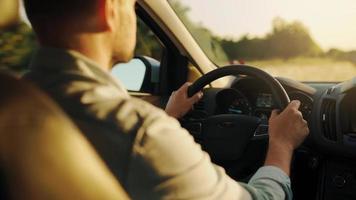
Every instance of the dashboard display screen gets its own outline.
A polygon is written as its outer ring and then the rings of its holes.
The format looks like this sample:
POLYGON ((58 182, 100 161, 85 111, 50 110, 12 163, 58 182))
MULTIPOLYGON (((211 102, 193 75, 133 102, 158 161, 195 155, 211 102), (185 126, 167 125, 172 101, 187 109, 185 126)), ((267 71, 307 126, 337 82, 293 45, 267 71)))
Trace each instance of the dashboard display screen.
POLYGON ((270 108, 274 105, 273 104, 272 94, 263 93, 259 93, 261 94, 258 94, 256 101, 256 107, 265 108, 270 108))

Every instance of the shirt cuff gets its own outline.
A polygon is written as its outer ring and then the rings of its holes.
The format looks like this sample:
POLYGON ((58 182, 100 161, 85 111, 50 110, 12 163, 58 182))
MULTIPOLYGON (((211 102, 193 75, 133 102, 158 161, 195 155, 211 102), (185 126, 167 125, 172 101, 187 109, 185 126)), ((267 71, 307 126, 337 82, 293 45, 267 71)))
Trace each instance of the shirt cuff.
POLYGON ((291 188, 291 181, 289 176, 283 171, 279 168, 274 166, 264 166, 259 169, 250 180, 248 184, 248 185, 255 186, 255 188, 258 184, 261 190, 268 191, 271 193, 275 193, 276 197, 280 196, 280 197, 284 196, 283 200, 284 199, 292 200, 293 196, 291 188), (283 190, 285 195, 281 195, 281 190, 283 190))
POLYGON ((249 182, 253 182, 254 180, 263 179, 272 179, 277 182, 290 185, 290 178, 284 171, 277 167, 273 166, 264 166, 259 169, 250 180, 249 182))

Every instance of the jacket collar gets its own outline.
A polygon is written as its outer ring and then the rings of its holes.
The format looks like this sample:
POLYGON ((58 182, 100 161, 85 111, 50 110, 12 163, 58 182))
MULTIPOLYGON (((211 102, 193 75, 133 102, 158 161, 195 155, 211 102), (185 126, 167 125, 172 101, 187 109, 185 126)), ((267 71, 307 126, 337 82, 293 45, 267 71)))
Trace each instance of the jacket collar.
POLYGON ((109 73, 103 70, 97 63, 90 59, 80 53, 73 50, 62 49, 49 47, 41 47, 35 54, 30 64, 30 70, 33 71, 51 71, 51 72, 64 74, 68 73, 75 73, 89 78, 94 79, 99 82, 105 84, 112 84, 116 86, 120 91, 127 93, 127 90, 123 86, 120 81, 115 78, 109 73))

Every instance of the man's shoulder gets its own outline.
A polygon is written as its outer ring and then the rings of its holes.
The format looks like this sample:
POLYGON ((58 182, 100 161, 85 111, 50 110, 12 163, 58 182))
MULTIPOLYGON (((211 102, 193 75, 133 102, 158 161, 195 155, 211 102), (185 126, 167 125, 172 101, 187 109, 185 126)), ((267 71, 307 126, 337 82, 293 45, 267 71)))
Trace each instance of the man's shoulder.
POLYGON ((180 128, 178 121, 170 117, 162 110, 143 100, 134 97, 130 97, 127 92, 119 88, 114 84, 95 81, 82 78, 71 78, 67 76, 63 77, 53 75, 45 77, 35 73, 29 73, 26 77, 33 81, 48 93, 66 112, 73 119, 79 119, 82 121, 89 121, 100 124, 105 128, 109 128, 125 134, 130 133, 135 133, 141 130, 144 132, 155 127, 174 126, 172 127, 180 128), (57 79, 50 79, 54 76, 57 79))

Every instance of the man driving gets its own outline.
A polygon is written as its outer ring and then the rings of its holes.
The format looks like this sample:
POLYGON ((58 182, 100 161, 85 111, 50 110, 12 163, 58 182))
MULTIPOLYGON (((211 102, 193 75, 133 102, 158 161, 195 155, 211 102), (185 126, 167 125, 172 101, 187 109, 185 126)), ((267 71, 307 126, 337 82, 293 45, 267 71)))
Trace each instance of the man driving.
POLYGON ((189 84, 184 85, 170 97, 165 112, 141 100, 131 97, 121 84, 109 74, 112 64, 119 62, 127 62, 132 58, 136 40, 136 20, 134 0, 24 0, 27 14, 40 43, 41 47, 35 55, 30 66, 31 71, 26 77, 34 82, 45 91, 64 109, 93 145, 118 180, 133 199, 292 199, 292 195, 289 176, 291 160, 294 149, 300 145, 309 132, 307 124, 298 110, 301 102, 293 101, 283 112, 273 111, 269 121, 269 146, 265 163, 256 173, 247 184, 236 182, 228 176, 222 168, 213 164, 209 157, 185 130, 180 125, 176 119, 184 115, 201 97, 201 92, 190 98, 186 97, 189 84))

